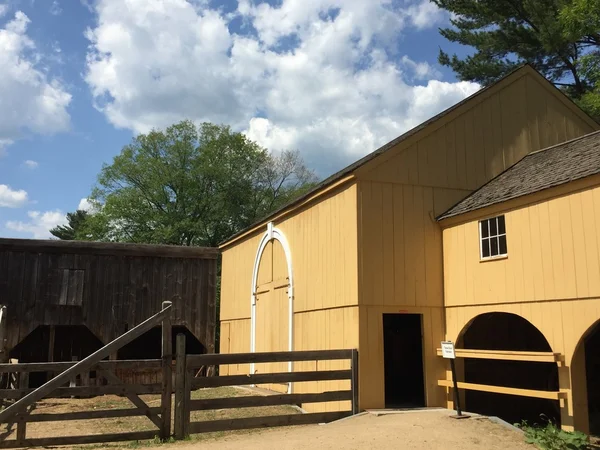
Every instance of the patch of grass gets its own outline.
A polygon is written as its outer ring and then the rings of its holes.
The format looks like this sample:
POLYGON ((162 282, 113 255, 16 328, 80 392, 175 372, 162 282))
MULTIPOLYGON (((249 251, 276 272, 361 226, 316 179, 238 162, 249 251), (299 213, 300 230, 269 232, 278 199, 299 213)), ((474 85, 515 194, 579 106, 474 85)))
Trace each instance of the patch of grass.
POLYGON ((583 450, 589 448, 589 437, 585 434, 581 432, 568 432, 561 429, 551 422, 548 422, 545 426, 535 425, 530 425, 525 421, 518 425, 524 432, 527 443, 533 444, 542 450, 583 450))

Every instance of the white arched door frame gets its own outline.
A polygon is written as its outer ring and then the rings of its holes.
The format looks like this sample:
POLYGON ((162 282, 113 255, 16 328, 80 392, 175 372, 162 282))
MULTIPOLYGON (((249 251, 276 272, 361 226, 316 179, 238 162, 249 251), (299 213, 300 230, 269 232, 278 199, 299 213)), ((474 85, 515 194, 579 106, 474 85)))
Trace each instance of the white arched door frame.
MULTIPOLYGON (((286 260, 288 273, 288 301, 289 317, 288 329, 289 333, 288 338, 288 350, 293 352, 293 305, 294 289, 292 263, 290 247, 286 237, 281 230, 273 226, 273 222, 269 222, 265 233, 261 238, 254 262, 251 291, 251 331, 250 344, 252 353, 256 352, 256 291, 260 261, 267 244, 273 240, 279 241, 283 248, 286 260)), ((251 362, 250 369, 250 374, 255 373, 255 364, 251 362)), ((292 373, 293 364, 290 360, 288 363, 288 371, 292 373)), ((291 393, 291 388, 292 384, 288 382, 288 392, 291 393)))

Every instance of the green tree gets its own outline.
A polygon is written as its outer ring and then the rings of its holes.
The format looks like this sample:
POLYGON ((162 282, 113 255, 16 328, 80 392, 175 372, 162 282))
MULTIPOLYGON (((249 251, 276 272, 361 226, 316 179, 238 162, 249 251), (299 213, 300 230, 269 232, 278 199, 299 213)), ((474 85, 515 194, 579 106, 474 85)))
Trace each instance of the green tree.
POLYGON ((89 216, 88 212, 84 210, 78 210, 71 213, 67 213, 67 225, 60 225, 50 230, 50 233, 61 240, 70 240, 85 239, 84 235, 82 234, 89 216))
POLYGON ((590 93, 597 95, 599 87, 598 66, 600 59, 600 17, 599 0, 432 0, 437 5, 451 13, 451 27, 440 29, 440 33, 450 41, 475 48, 475 52, 463 58, 440 50, 439 62, 452 68, 462 80, 475 81, 487 86, 525 62, 530 64, 592 114, 597 116, 590 93))
POLYGON ((87 221, 84 233, 87 239, 129 242, 186 245, 215 246, 230 235, 248 226, 313 186, 316 181, 314 173, 306 168, 297 152, 283 152, 275 157, 242 134, 231 131, 229 127, 205 123, 197 127, 191 122, 183 121, 164 130, 156 130, 138 136, 115 157, 112 164, 103 166, 90 199, 100 205, 87 221))

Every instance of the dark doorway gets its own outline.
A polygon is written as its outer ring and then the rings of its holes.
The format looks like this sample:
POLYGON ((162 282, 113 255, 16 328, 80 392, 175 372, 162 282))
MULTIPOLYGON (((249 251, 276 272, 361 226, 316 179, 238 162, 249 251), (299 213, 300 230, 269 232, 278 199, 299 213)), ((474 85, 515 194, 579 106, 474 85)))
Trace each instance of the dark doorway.
POLYGON ((600 321, 586 337, 584 343, 587 389, 589 422, 590 434, 596 436, 600 436, 600 321))
POLYGON ((421 314, 383 314, 384 344, 385 392, 385 408, 418 407, 425 407, 424 382, 422 344, 422 329, 421 314))

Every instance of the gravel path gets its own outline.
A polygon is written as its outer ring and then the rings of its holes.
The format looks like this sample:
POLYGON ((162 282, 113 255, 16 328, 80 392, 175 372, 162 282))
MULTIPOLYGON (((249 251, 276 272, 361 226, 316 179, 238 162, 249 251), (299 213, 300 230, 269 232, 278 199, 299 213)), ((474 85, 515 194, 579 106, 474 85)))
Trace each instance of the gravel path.
POLYGON ((301 449, 305 450, 328 449, 413 449, 444 450, 453 449, 470 450, 474 449, 499 450, 510 449, 534 450, 534 447, 524 443, 522 434, 482 417, 472 417, 468 419, 458 420, 448 417, 454 412, 446 410, 427 410, 381 415, 367 414, 325 425, 304 426, 270 430, 178 445, 177 448, 195 449, 208 448, 212 450, 272 449, 281 450, 301 449))

